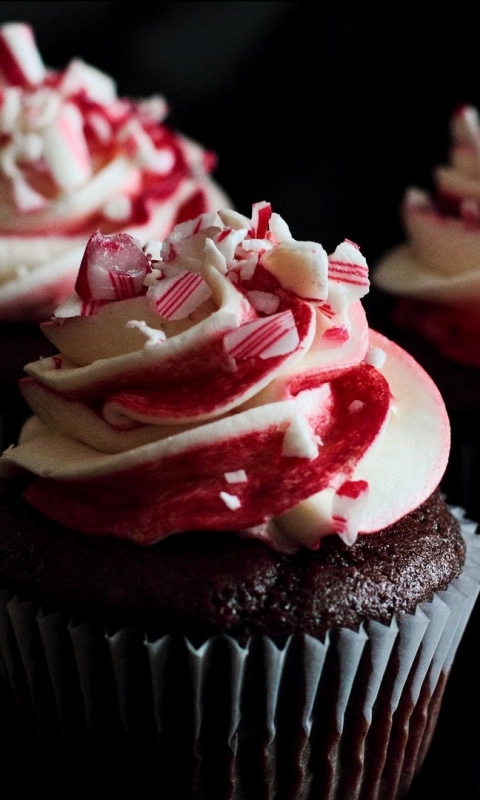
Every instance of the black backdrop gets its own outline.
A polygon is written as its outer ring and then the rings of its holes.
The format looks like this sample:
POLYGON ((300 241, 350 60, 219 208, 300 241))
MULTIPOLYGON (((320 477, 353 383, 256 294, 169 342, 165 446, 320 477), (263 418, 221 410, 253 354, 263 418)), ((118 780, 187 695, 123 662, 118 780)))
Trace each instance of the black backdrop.
MULTIPOLYGON (((224 2, 4 2, 0 3, 0 21, 29 21, 34 27, 43 59, 50 67, 61 68, 75 55, 114 76, 120 94, 140 97, 162 92, 171 104, 169 123, 218 153, 217 176, 239 211, 249 214, 252 201, 267 200, 284 216, 295 238, 319 240, 330 252, 344 237, 357 241, 372 267, 381 253, 402 237, 397 208, 406 185, 429 186, 432 166, 446 159, 449 115, 460 102, 480 104, 480 43, 475 2, 414 3, 406 2, 224 2)), ((423 771, 407 800, 480 799, 480 669, 476 645, 480 623, 478 609, 473 616, 454 667, 435 737, 423 771)))

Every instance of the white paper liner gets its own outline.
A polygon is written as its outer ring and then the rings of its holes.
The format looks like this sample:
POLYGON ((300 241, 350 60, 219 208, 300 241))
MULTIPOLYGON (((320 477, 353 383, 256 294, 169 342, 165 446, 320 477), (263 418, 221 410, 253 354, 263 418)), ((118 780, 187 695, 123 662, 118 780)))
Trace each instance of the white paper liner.
MULTIPOLYGON (((342 629, 330 633, 323 642, 309 636, 291 637, 283 649, 264 636, 243 647, 226 635, 213 638, 198 648, 167 636, 150 643, 138 630, 124 629, 110 636, 88 624, 75 625, 61 613, 53 613, 3 591, 0 600, 0 675, 7 681, 27 727, 34 719, 38 733, 44 730, 47 743, 53 708, 66 742, 80 714, 86 731, 113 730, 111 697, 124 741, 150 733, 162 752, 166 741, 192 752, 192 763, 185 765, 185 785, 201 787, 197 797, 214 796, 223 780, 224 797, 273 796, 281 781, 284 797, 326 800, 393 798, 404 794, 422 762, 430 742, 448 673, 480 588, 480 537, 475 534, 475 524, 465 519, 462 510, 454 507, 467 547, 467 560, 461 575, 429 603, 421 604, 412 615, 398 615, 388 626, 372 621, 356 631, 342 629), (186 718, 185 729, 176 730, 177 701, 186 718), (150 718, 149 724, 137 720, 139 706, 150 718), (216 776, 211 762, 223 751, 216 776), (110 682, 99 683, 99 675, 111 674, 110 682)), ((160 786, 170 765, 158 766, 160 786)), ((196 788, 187 797, 197 798, 196 788)))

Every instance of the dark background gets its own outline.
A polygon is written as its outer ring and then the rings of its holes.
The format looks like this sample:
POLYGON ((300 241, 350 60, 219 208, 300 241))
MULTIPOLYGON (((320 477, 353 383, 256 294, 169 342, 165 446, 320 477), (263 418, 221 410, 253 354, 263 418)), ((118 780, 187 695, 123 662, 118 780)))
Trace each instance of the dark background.
MULTIPOLYGON (((403 238, 397 210, 405 187, 411 183, 428 189, 433 165, 446 161, 449 115, 463 101, 480 106, 480 42, 477 3, 267 2, 63 2, 0 2, 0 21, 26 21, 32 23, 44 61, 49 67, 62 68, 75 55, 115 77, 120 95, 144 97, 161 92, 172 105, 168 122, 218 154, 217 180, 225 187, 236 209, 249 216, 252 202, 267 200, 286 219, 295 238, 320 241, 330 253, 345 236, 358 243, 372 268, 383 251, 403 238)), ((455 663, 437 731, 422 774, 407 799, 476 800, 480 797, 480 721, 479 660, 475 659, 480 621, 476 610, 455 663)))

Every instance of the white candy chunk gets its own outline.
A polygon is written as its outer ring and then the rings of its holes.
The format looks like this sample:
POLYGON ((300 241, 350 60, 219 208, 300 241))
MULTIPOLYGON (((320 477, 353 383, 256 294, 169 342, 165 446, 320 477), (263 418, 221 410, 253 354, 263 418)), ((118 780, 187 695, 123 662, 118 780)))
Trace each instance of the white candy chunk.
POLYGON ((218 231, 218 228, 212 229, 217 215, 211 211, 200 215, 196 218, 177 224, 168 236, 163 240, 161 250, 161 258, 167 262, 179 257, 184 258, 191 256, 199 258, 203 258, 204 242, 193 235, 211 227, 213 235, 218 231))
POLYGON ((318 457, 318 440, 307 420, 303 416, 299 416, 288 426, 283 440, 282 455, 288 457, 299 457, 311 459, 318 457))
POLYGON ((333 496, 332 505, 332 519, 335 531, 347 545, 353 545, 362 527, 362 523, 368 500, 368 483, 362 479, 357 481, 346 481, 337 491, 333 496))
POLYGON ((67 103, 61 109, 54 123, 43 130, 44 154, 55 181, 60 188, 67 190, 71 190, 84 184, 92 174, 92 165, 83 131, 83 120, 79 109, 71 103, 67 103))
POLYGON ((375 367, 378 369, 381 369, 385 363, 386 359, 386 355, 385 351, 381 348, 371 347, 367 352, 365 359, 366 363, 375 367))
POLYGON ((237 264, 241 278, 246 281, 251 280, 254 274, 258 261, 257 256, 252 256, 249 258, 241 259, 237 264))
POLYGON ((270 231, 276 241, 280 243, 293 240, 289 227, 282 217, 277 213, 273 211, 269 225, 270 231))
POLYGON ((138 110, 141 115, 158 124, 162 123, 169 113, 169 108, 168 103, 165 97, 161 95, 155 95, 151 97, 137 102, 137 106, 138 110))
POLYGON ((37 48, 31 27, 27 24, 14 22, 2 26, 0 33, 0 73, 3 77, 7 85, 32 86, 40 83, 46 78, 46 70, 37 48))
POLYGON ((245 229, 247 232, 251 226, 251 221, 243 215, 231 209, 222 209, 218 211, 218 216, 224 225, 235 230, 245 229))
POLYGON ((233 261, 237 246, 244 240, 248 230, 245 228, 236 229, 233 228, 222 231, 214 237, 214 241, 217 248, 223 255, 227 264, 233 261))
POLYGON ((271 293, 258 290, 252 290, 246 293, 251 304, 256 311, 269 315, 275 313, 280 303, 280 298, 276 295, 271 293))
POLYGON ((64 74, 60 86, 60 91, 65 95, 70 95, 78 92, 84 90, 88 97, 98 103, 103 104, 108 104, 114 101, 117 97, 116 85, 114 81, 111 77, 80 59, 75 59, 70 62, 64 74))
POLYGON ((244 469, 234 471, 225 473, 224 475, 227 482, 231 484, 236 483, 247 482, 247 477, 246 473, 244 469))
POLYGON ((213 239, 206 238, 204 248, 205 260, 205 264, 213 267, 219 271, 224 276, 227 272, 227 263, 225 257, 220 250, 212 240, 213 239))
POLYGON ((6 87, 0 94, 0 132, 5 133, 13 133, 15 130, 21 106, 21 90, 17 87, 6 87))
POLYGON ((61 319, 82 316, 82 308, 84 303, 76 293, 74 293, 56 308, 53 315, 55 319, 61 319))
POLYGON ((227 507, 232 510, 235 510, 241 507, 241 503, 238 497, 222 491, 218 494, 227 507))
POLYGON ((305 299, 316 300, 326 300, 328 295, 328 260, 327 253, 321 245, 313 242, 301 242, 293 240, 283 242, 264 254, 261 259, 262 266, 274 275, 278 280, 283 289, 290 291, 305 299))
POLYGON ((170 148, 165 148, 157 149, 152 139, 140 123, 138 119, 130 119, 123 129, 123 136, 134 144, 136 151, 136 161, 139 166, 156 173, 166 175, 172 170, 175 162, 175 155, 170 148))

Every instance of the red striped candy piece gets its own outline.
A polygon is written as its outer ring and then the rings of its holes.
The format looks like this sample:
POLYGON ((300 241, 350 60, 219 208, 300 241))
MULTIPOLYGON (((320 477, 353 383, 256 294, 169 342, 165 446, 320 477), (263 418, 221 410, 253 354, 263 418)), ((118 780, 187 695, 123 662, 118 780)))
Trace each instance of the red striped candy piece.
POLYGON ((75 286, 75 290, 82 300, 121 300, 139 295, 143 288, 143 281, 150 269, 149 261, 140 246, 132 236, 122 233, 103 235, 98 231, 90 237, 83 256, 75 286))

